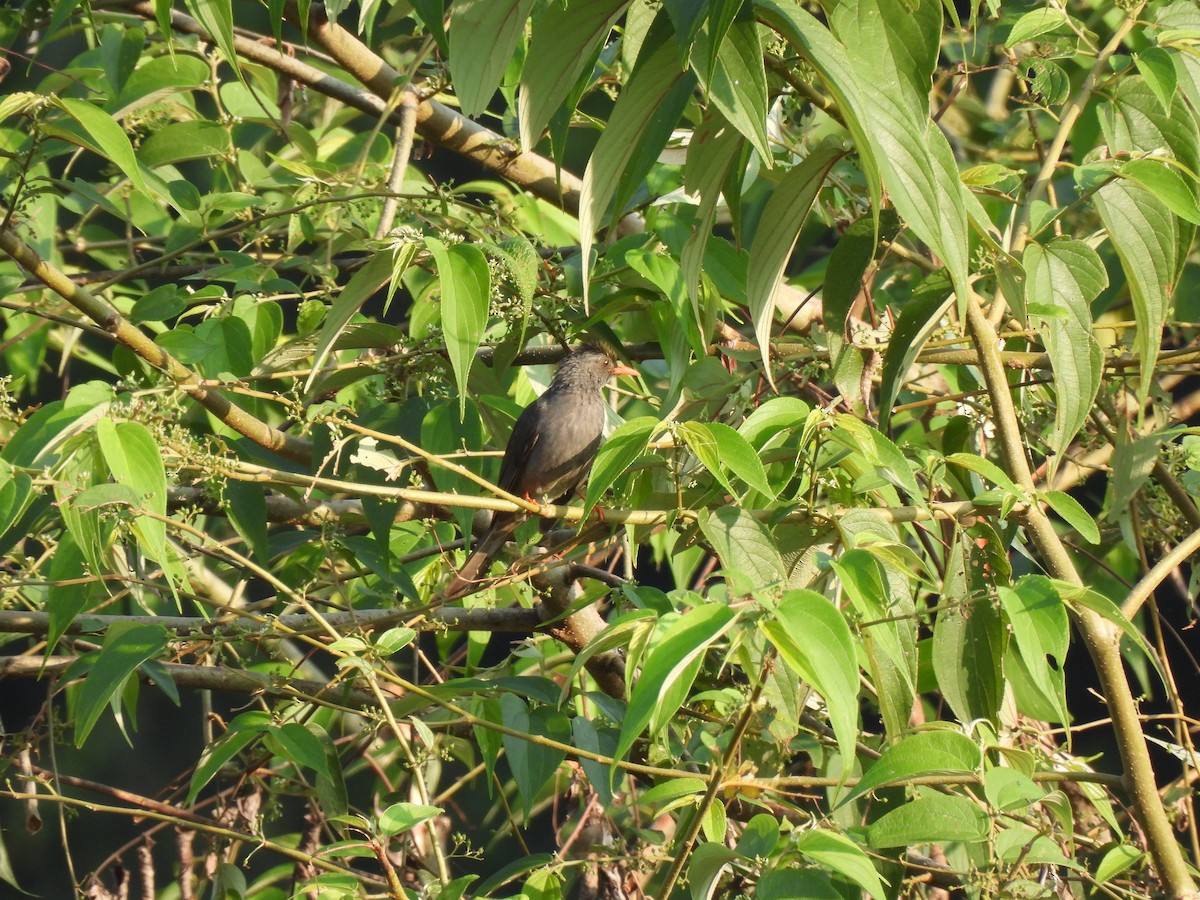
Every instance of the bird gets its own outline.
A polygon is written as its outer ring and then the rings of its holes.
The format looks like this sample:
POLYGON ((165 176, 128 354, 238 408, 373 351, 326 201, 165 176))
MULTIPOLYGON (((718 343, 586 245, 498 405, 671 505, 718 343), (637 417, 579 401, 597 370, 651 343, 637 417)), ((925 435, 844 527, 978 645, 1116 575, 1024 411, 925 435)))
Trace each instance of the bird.
MULTIPOLYGON (((539 502, 552 497, 557 504, 566 500, 585 481, 602 439, 607 410, 601 391, 617 375, 637 375, 637 370, 618 363, 598 346, 584 344, 564 358, 547 390, 522 411, 515 424, 502 459, 497 485, 508 493, 539 502)), ((476 547, 443 594, 449 600, 470 593, 505 542, 527 515, 520 511, 497 511, 476 547)))

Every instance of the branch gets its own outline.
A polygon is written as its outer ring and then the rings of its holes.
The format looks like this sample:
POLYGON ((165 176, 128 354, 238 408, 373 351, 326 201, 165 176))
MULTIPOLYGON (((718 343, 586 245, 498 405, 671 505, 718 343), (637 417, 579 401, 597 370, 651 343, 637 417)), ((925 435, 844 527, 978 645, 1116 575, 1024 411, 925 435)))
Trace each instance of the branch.
MULTIPOLYGON (((1096 666, 1104 696, 1108 702, 1134 812, 1145 831, 1148 849, 1169 894, 1180 898, 1196 890, 1159 793, 1145 737, 1141 729, 1138 712, 1123 665, 1119 647, 1122 632, 1117 625, 1085 607, 1075 610, 1075 620, 1096 666)), ((999 357, 999 343, 995 327, 983 311, 978 296, 972 293, 968 300, 968 324, 981 358, 984 377, 991 400, 1001 453, 1009 476, 1024 490, 1032 494, 1034 483, 1008 381, 999 357)), ((1039 504, 1032 504, 1026 511, 1025 523, 1034 544, 1051 575, 1077 585, 1084 584, 1051 521, 1039 504)))
MULTIPOLYGON (((443 608, 424 612, 400 609, 372 609, 330 613, 322 616, 323 621, 340 630, 376 631, 402 624, 423 631, 480 631, 530 633, 556 614, 542 609, 509 608, 443 608)), ((307 634, 327 633, 322 626, 307 614, 292 614, 273 617, 263 616, 248 622, 228 618, 212 619, 190 616, 130 615, 105 615, 82 613, 67 624, 64 634, 89 635, 104 632, 115 624, 130 623, 158 625, 182 638, 196 639, 272 639, 307 634)), ((48 634, 51 622, 49 613, 33 611, 0 610, 0 633, 48 634)))
POLYGON ((62 272, 44 260, 8 228, 0 231, 0 248, 30 274, 95 322, 109 335, 168 376, 178 388, 193 398, 223 423, 254 442, 292 460, 307 462, 311 456, 311 446, 308 441, 282 432, 234 405, 222 394, 199 385, 200 376, 176 360, 139 329, 130 323, 112 306, 83 287, 74 283, 62 272))

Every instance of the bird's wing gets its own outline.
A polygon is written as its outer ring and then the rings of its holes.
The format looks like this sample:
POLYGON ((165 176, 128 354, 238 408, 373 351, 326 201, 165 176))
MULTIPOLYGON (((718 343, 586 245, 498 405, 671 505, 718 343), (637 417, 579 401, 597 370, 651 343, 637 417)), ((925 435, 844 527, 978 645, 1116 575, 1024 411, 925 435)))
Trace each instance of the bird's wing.
POLYGON ((541 438, 541 430, 538 426, 538 400, 523 411, 516 421, 503 457, 497 483, 500 488, 510 493, 521 494, 527 492, 529 485, 521 483, 527 480, 524 476, 528 474, 528 462, 541 438))

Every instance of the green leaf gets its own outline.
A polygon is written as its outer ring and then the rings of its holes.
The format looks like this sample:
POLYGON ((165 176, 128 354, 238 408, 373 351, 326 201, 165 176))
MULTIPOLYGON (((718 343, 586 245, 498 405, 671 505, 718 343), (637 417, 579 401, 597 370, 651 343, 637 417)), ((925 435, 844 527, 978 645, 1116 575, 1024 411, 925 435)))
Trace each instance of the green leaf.
POLYGON ((913 364, 928 339, 939 326, 954 297, 944 276, 933 276, 925 281, 912 298, 903 308, 884 355, 879 401, 880 429, 887 429, 894 404, 913 364))
POLYGON ((478 247, 468 244, 456 244, 448 248, 438 238, 426 237, 426 244, 437 265, 441 288, 441 314, 447 349, 458 387, 460 418, 465 417, 468 392, 467 386, 469 374, 486 327, 490 295, 490 273, 485 256, 478 247))
MULTIPOLYGON (((96 436, 104 459, 114 480, 138 491, 141 508, 160 517, 165 516, 167 507, 167 489, 165 471, 158 445, 145 427, 135 422, 116 423, 105 417, 96 424, 96 436)), ((185 580, 185 576, 167 542, 166 524, 160 519, 140 514, 134 521, 134 533, 147 555, 157 561, 171 577, 172 584, 185 580)))
POLYGON ((1057 30, 1066 26, 1069 21, 1068 15, 1058 7, 1046 6, 1027 13, 1021 16, 1014 25, 1004 45, 1011 48, 1025 41, 1033 40, 1043 35, 1057 30))
POLYGON ((1051 581, 1043 576, 1025 576, 1012 587, 997 587, 997 594, 1007 615, 1013 639, 1009 647, 1009 654, 1017 656, 1037 700, 1053 709, 1055 721, 1067 723, 1070 717, 1066 707, 1064 665, 1069 642, 1069 622, 1063 602, 1051 581))
POLYGON ((844 153, 839 147, 826 143, 814 148, 802 162, 786 174, 765 205, 750 250, 747 284, 747 297, 756 336, 765 370, 772 385, 771 346, 775 310, 774 296, 795 246, 801 229, 832 166, 844 153))
POLYGON ((387 807, 379 816, 379 832, 387 836, 395 836, 411 830, 424 822, 444 813, 441 807, 405 802, 400 802, 387 807))
MULTIPOLYGON (((333 349, 335 343, 349 321, 375 293, 393 277, 393 255, 386 252, 376 252, 368 260, 350 279, 330 308, 326 315, 318 337, 311 371, 305 383, 304 391, 309 392, 333 349)), ((402 245, 396 257, 410 261, 415 253, 415 245, 406 243, 402 245)), ((443 270, 439 259, 439 272, 443 270)), ((446 308, 443 299, 443 316, 446 308)))
POLYGON ((589 271, 596 230, 604 225, 611 207, 620 207, 652 166, 691 95, 695 79, 690 70, 680 70, 674 39, 667 39, 646 58, 640 58, 637 67, 625 86, 591 155, 585 171, 580 200, 579 222, 584 270, 583 291, 586 310, 590 291, 589 271))
POLYGON ((886 749, 878 760, 873 763, 861 780, 842 802, 846 803, 882 786, 900 783, 917 776, 943 774, 976 773, 982 765, 982 754, 977 744, 960 732, 945 730, 928 730, 913 734, 886 749))
POLYGON ((740 858, 740 854, 720 843, 703 842, 694 849, 688 862, 688 882, 690 886, 690 896, 695 900, 708 900, 716 895, 717 883, 725 869, 735 860, 740 858))
POLYGON ((709 603, 689 610, 675 620, 651 647, 633 689, 617 745, 616 758, 623 759, 639 735, 648 727, 651 738, 659 734, 685 701, 709 646, 730 628, 736 620, 736 615, 721 603, 709 603))
MULTIPOLYGON (((742 136, 718 113, 711 110, 695 131, 688 146, 684 174, 684 186, 689 193, 700 198, 693 231, 688 237, 680 254, 680 268, 696 321, 702 324, 705 320, 700 307, 700 281, 706 253, 716 216, 722 186, 728 177, 743 145, 742 136)), ((712 330, 702 327, 701 332, 707 335, 712 330)))
POLYGON ((227 157, 233 153, 234 147, 229 128, 219 123, 205 120, 173 122, 151 132, 141 144, 138 151, 138 159, 148 170, 192 160, 227 157))
POLYGON ((1170 307, 1170 298, 1175 279, 1175 260, 1178 231, 1175 218, 1161 201, 1139 183, 1117 178, 1101 187, 1094 196, 1094 202, 1116 251, 1128 283, 1137 325, 1133 345, 1139 362, 1138 394, 1143 400, 1147 397, 1154 377, 1163 329, 1170 307))
POLYGON ((109 114, 86 100, 59 97, 55 102, 80 125, 88 138, 80 144, 114 163, 134 186, 145 193, 150 193, 143 179, 132 146, 124 131, 109 114))
POLYGON ((748 485, 772 500, 776 495, 769 483, 760 457, 745 438, 731 427, 722 423, 710 423, 707 427, 716 445, 722 464, 748 485))
POLYGON ((63 532, 50 563, 49 574, 50 584, 47 590, 46 609, 49 619, 46 654, 50 655, 67 628, 81 612, 95 605, 104 594, 95 582, 84 578, 86 557, 78 545, 74 535, 70 530, 63 532))
POLYGON ((1152 47, 1134 55, 1135 65, 1158 100, 1164 111, 1170 111, 1177 84, 1177 75, 1172 53, 1160 47, 1152 47))
POLYGON ((1093 249, 1081 241, 1060 238, 1051 241, 1044 247, 1032 242, 1025 249, 1023 259, 1026 275, 1025 293, 1029 319, 1044 341, 1054 374, 1055 425, 1047 442, 1056 453, 1052 460, 1052 473, 1062 455, 1086 422, 1099 389, 1103 370, 1103 354, 1092 332, 1091 304, 1109 282, 1103 263, 1093 249), (1035 304, 1045 304, 1065 314, 1060 317, 1036 316, 1035 304))
POLYGON ((808 858, 848 879, 872 897, 881 900, 888 895, 878 873, 866 852, 849 838, 844 835, 825 828, 812 828, 801 832, 795 843, 796 850, 808 858))
POLYGON ((205 748, 193 772, 185 806, 191 806, 200 792, 220 771, 224 766, 246 747, 258 739, 262 731, 269 723, 269 719, 265 713, 242 713, 234 721, 225 735, 205 748))
POLYGON ((749 581, 747 589, 758 589, 769 585, 782 583, 786 576, 786 570, 776 541, 769 528, 746 511, 736 507, 725 506, 711 511, 702 511, 699 520, 701 531, 720 559, 723 569, 732 577, 741 576, 749 581))
POLYGON ((781 432, 799 431, 810 413, 809 405, 796 397, 771 397, 751 412, 737 430, 753 448, 760 451, 773 437, 781 432))
POLYGON ((894 737, 907 731, 916 687, 916 661, 915 630, 904 606, 893 608, 882 565, 865 549, 850 549, 831 564, 859 620, 868 624, 859 628, 887 733, 894 737))
POLYGON ((1003 664, 1007 633, 998 609, 987 597, 969 600, 964 596, 952 598, 960 601, 938 612, 934 628, 932 647, 932 663, 939 690, 961 723, 967 723, 980 719, 996 722, 1004 693, 1003 664))
POLYGON ((747 859, 761 858, 765 859, 772 855, 779 843, 780 833, 780 824, 776 818, 766 813, 760 813, 753 816, 746 824, 736 846, 737 852, 747 859))
POLYGON ((304 766, 313 770, 319 775, 329 776, 329 769, 323 744, 319 737, 309 729, 320 727, 315 725, 307 726, 297 722, 287 722, 279 726, 270 725, 264 728, 265 741, 272 752, 297 766, 304 766))
POLYGON ((1135 159, 1124 163, 1119 170, 1122 177, 1131 179, 1145 187, 1173 213, 1193 225, 1200 225, 1200 210, 1196 198, 1181 174, 1165 160, 1135 159))
POLYGON ((1021 490, 998 465, 983 457, 967 453, 954 453, 945 457, 946 462, 966 469, 989 480, 1007 492, 1017 497, 1023 497, 1021 490))
POLYGON ((473 117, 485 111, 502 78, 523 33, 526 20, 535 0, 458 0, 454 3, 450 26, 448 30, 449 58, 453 84, 463 115, 473 117))
POLYGON ((1037 802, 1045 795, 1046 791, 1026 775, 1014 769, 995 765, 984 774, 984 791, 988 802, 998 809, 1004 811, 1022 810, 1037 802))
POLYGON ((1100 533, 1097 523, 1074 497, 1061 491, 1049 491, 1041 495, 1055 512, 1067 522, 1083 538, 1094 545, 1100 543, 1100 533))
MULTIPOLYGON (((504 733, 502 740, 506 755, 520 794, 526 819, 538 794, 554 775, 566 755, 563 751, 504 733)), ((570 742, 571 730, 569 720, 561 712, 543 707, 531 710, 522 698, 512 693, 505 693, 500 699, 503 722, 508 727, 532 736, 548 738, 564 743, 570 742)))
POLYGON ((529 48, 522 71, 517 115, 522 149, 529 150, 534 147, 551 116, 568 96, 596 51, 628 4, 628 0, 595 0, 584 4, 548 3, 535 11, 529 48))
POLYGON ((763 623, 763 630, 778 650, 785 664, 819 693, 825 701, 831 725, 844 761, 844 771, 849 772, 854 756, 857 737, 859 679, 857 657, 851 632, 843 616, 829 600, 810 590, 794 590, 786 593, 776 609, 773 617, 763 623))
POLYGON ((584 505, 585 516, 590 511, 609 488, 645 451, 650 438, 663 426, 657 418, 646 416, 629 420, 618 427, 600 447, 588 479, 584 505))
POLYGON ((169 634, 162 626, 128 622, 118 622, 109 627, 104 643, 84 681, 75 710, 75 744, 77 748, 83 745, 105 707, 124 687, 125 680, 143 663, 166 648, 169 634))
POLYGON ((902 0, 882 0, 878 2, 835 6, 830 15, 832 31, 845 47, 857 88, 851 95, 854 104, 842 112, 861 121, 867 139, 874 145, 873 157, 897 211, 912 230, 942 261, 958 294, 960 308, 966 303, 969 267, 965 192, 948 139, 930 116, 928 96, 930 81, 940 52, 942 5, 934 0, 912 3, 902 0))
POLYGON ((691 60, 710 101, 721 113, 753 146, 768 168, 773 158, 766 131, 766 119, 768 103, 763 54, 755 21, 748 20, 733 22, 722 41, 720 35, 714 36, 719 42, 715 55, 709 51, 713 38, 706 29, 692 52, 691 60), (715 56, 715 65, 710 65, 710 56, 715 56))
POLYGON ((224 486, 225 510, 230 522, 245 541, 256 561, 261 565, 270 565, 270 549, 268 543, 268 527, 267 508, 264 488, 262 485, 230 478, 224 486))
POLYGON ((874 848, 887 848, 939 842, 953 842, 976 843, 986 839, 989 829, 989 819, 985 811, 967 798, 956 796, 932 795, 914 800, 888 812, 872 823, 868 830, 868 842, 874 848))
POLYGON ((185 0, 185 5, 193 17, 214 40, 226 62, 232 67, 237 78, 243 81, 243 76, 238 62, 239 58, 235 46, 234 25, 232 7, 232 0, 185 0))
POLYGON ((1146 853, 1129 844, 1118 844, 1107 851, 1097 866, 1094 877, 1097 884, 1105 884, 1146 857, 1146 853))

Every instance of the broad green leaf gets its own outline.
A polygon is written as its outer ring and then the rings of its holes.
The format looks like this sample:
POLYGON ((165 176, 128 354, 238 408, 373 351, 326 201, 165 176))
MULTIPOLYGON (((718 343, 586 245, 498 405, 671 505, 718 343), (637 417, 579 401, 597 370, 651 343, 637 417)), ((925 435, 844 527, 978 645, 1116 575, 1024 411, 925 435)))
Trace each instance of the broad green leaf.
POLYGON ((447 350, 458 386, 460 419, 466 414, 468 377, 487 324, 490 295, 490 273, 485 256, 478 247, 468 244, 456 244, 448 248, 438 238, 426 237, 426 244, 437 265, 441 289, 441 315, 447 350))
POLYGON ((1002 586, 997 588, 997 594, 1006 613, 1013 639, 1009 647, 1009 657, 1017 656, 1037 700, 1049 705, 1055 712, 1054 720, 1063 723, 1070 721, 1066 706, 1064 665, 1069 642, 1069 622, 1063 602, 1051 581, 1043 576, 1025 576, 1011 588, 1002 586))
POLYGON ((866 852, 847 836, 824 828, 811 828, 802 832, 796 840, 795 849, 806 857, 846 878, 872 897, 881 900, 888 895, 879 875, 866 852))
POLYGON ((1107 851, 1097 866, 1094 876, 1097 884, 1105 884, 1146 857, 1146 853, 1129 844, 1118 844, 1107 851))
POLYGON ((1166 442, 1171 435, 1161 432, 1130 440, 1124 429, 1118 429, 1112 461, 1112 467, 1105 504, 1105 518, 1111 521, 1127 515, 1131 502, 1148 478, 1166 442))
POLYGON ((379 816, 379 829, 382 834, 389 836, 393 836, 404 833, 443 813, 441 807, 404 802, 400 802, 387 807, 379 816))
POLYGON ((205 120, 173 122, 151 132, 139 146, 138 159, 146 168, 151 169, 173 165, 183 161, 226 157, 232 154, 234 147, 229 128, 219 123, 205 120))
POLYGON ((1122 177, 1132 179, 1150 191, 1173 213, 1193 225, 1200 225, 1200 209, 1195 196, 1182 175, 1164 160, 1136 159, 1124 163, 1119 170, 1122 177))
POLYGON ((84 129, 86 140, 82 145, 114 163, 137 189, 149 194, 149 190, 143 179, 131 144, 124 130, 102 109, 85 100, 59 97, 55 102, 84 129))
MULTIPOLYGON (((576 716, 571 720, 573 745, 579 749, 611 757, 615 755, 619 734, 615 729, 607 727, 601 728, 585 716, 576 716)), ((612 804, 614 779, 608 765, 581 757, 578 761, 587 777, 588 781, 606 807, 612 804)))
POLYGON ((774 384, 771 362, 771 343, 775 313, 774 296, 803 225, 830 170, 844 151, 831 144, 821 144, 785 176, 767 201, 755 232, 748 265, 747 297, 756 338, 768 379, 774 384))
POLYGON ((239 58, 235 46, 232 0, 185 0, 185 6, 194 18, 214 40, 226 62, 232 67, 237 78, 243 81, 243 75, 238 62, 239 58))
POLYGON ((984 775, 984 792, 988 802, 998 809, 1004 811, 1023 810, 1043 797, 1047 791, 1029 777, 1015 769, 1001 766, 993 766, 984 775))
POLYGON ((875 145, 873 155, 894 206, 902 218, 942 261, 958 294, 960 308, 965 307, 969 266, 965 190, 959 178, 957 164, 946 136, 931 119, 928 100, 930 80, 939 55, 942 24, 942 3, 932 0, 910 3, 903 0, 880 0, 872 3, 844 4, 833 8, 830 17, 832 31, 845 47, 859 89, 851 96, 856 104, 842 112, 861 120, 867 139, 875 145))
POLYGON ((902 615, 894 620, 889 587, 886 583, 881 564, 866 550, 852 548, 831 564, 860 622, 866 623, 860 630, 869 667, 888 735, 894 737, 907 731, 915 692, 916 666, 915 630, 910 617, 902 615))
POLYGON ((270 565, 270 548, 268 544, 268 522, 265 492, 262 485, 230 478, 224 486, 225 511, 230 522, 245 541, 256 561, 261 565, 270 565))
POLYGON ((595 2, 567 4, 549 3, 534 12, 529 49, 522 69, 517 116, 522 149, 532 150, 551 116, 568 96, 594 54, 628 4, 628 0, 597 0, 595 2))
POLYGON ((330 775, 324 747, 319 737, 306 726, 298 722, 287 722, 277 726, 272 724, 264 728, 263 732, 266 744, 272 752, 297 766, 304 766, 311 769, 319 775, 330 775))
POLYGON ((1049 491, 1042 495, 1051 508, 1079 534, 1091 544, 1100 544, 1100 534, 1098 526, 1095 520, 1073 496, 1060 491, 1049 491))
POLYGON ((854 758, 858 717, 858 665, 852 634, 843 616, 829 600, 810 590, 794 590, 786 593, 776 609, 773 617, 763 623, 763 630, 778 650, 785 664, 819 693, 825 701, 830 720, 847 773, 854 758))
MULTIPOLYGON (((856 64, 850 57, 845 47, 834 37, 823 23, 794 0, 755 0, 755 13, 793 46, 803 59, 813 67, 840 110, 848 112, 845 123, 850 132, 861 159, 862 174, 866 182, 871 210, 878 211, 881 207, 882 185, 880 161, 876 159, 877 148, 869 133, 875 126, 866 110, 866 102, 861 95, 864 88, 857 72, 856 64)), ((867 90, 876 90, 875 85, 868 85, 867 90)))
POLYGON ((680 70, 674 38, 668 38, 646 58, 640 58, 637 67, 625 86, 591 155, 585 171, 581 193, 579 217, 582 257, 584 269, 583 292, 586 310, 590 291, 589 271, 596 230, 604 225, 607 217, 623 204, 654 163, 692 92, 696 77, 688 69, 680 70))
POLYGON ((739 854, 749 859, 761 858, 765 859, 771 856, 778 845, 780 836, 780 824, 776 818, 766 813, 759 813, 752 817, 746 824, 737 842, 736 848, 739 854))
POLYGON ((1100 385, 1103 368, 1102 351, 1092 333, 1091 303, 1108 284, 1107 274, 1098 255, 1085 242, 1057 238, 1044 246, 1031 242, 1025 249, 1023 259, 1026 275, 1025 296, 1029 319, 1045 343, 1054 375, 1055 425, 1047 442, 1055 452, 1051 461, 1052 473, 1062 455, 1086 422, 1100 385), (1064 315, 1050 317, 1035 315, 1037 305, 1047 305, 1064 315))
POLYGON ((752 488, 769 498, 774 498, 775 494, 767 479, 766 473, 759 455, 739 433, 729 426, 715 421, 706 425, 716 445, 721 463, 752 488))
POLYGON ((1012 48, 1025 41, 1033 40, 1044 34, 1050 33, 1066 26, 1069 20, 1068 15, 1061 9, 1051 6, 1046 6, 1027 13, 1021 16, 1013 26, 1005 42, 1006 46, 1012 48))
POLYGON ((938 327, 954 299, 949 283, 944 280, 944 276, 935 276, 925 281, 908 303, 903 308, 884 355, 879 401, 880 429, 886 429, 889 425, 892 408, 914 362, 928 339, 938 327))
MULTIPOLYGON (((160 517, 166 515, 167 491, 165 471, 160 451, 154 439, 143 425, 132 422, 116 423, 105 417, 96 424, 96 436, 105 461, 114 480, 138 491, 141 508, 160 517)), ((172 585, 185 582, 186 576, 168 543, 165 521, 146 515, 138 515, 134 522, 133 530, 145 552, 162 566, 172 585)))
POLYGON ((692 900, 708 900, 715 895, 721 875, 734 861, 740 858, 740 854, 721 843, 703 842, 693 850, 688 863, 688 880, 692 900))
POLYGON ((781 432, 800 431, 810 412, 810 406, 796 397, 772 397, 752 411, 738 428, 739 432, 754 449, 759 450, 772 438, 781 432))
MULTIPOLYGON (((513 774, 522 802, 526 819, 538 794, 556 772, 565 755, 563 751, 504 733, 502 740, 508 762, 513 774)), ((548 738, 567 744, 571 736, 570 724, 566 716, 556 710, 540 707, 531 710, 522 698, 512 693, 504 693, 499 700, 504 722, 508 727, 537 738, 548 738)))
POLYGON ((709 426, 700 422, 681 422, 676 425, 675 432, 707 470, 717 478, 724 490, 736 499, 738 495, 722 468, 718 448, 709 426))
POLYGON ((743 144, 743 137, 718 113, 711 110, 694 133, 688 147, 684 172, 684 185, 689 193, 700 198, 694 229, 687 239, 680 255, 680 268, 696 321, 702 324, 706 318, 700 310, 700 277, 722 189, 743 144))
POLYGON ((766 131, 766 119, 768 103, 766 78, 762 51, 756 23, 751 20, 733 22, 723 39, 715 37, 719 42, 715 55, 711 53, 712 35, 704 30, 691 56, 691 60, 710 101, 733 126, 750 142, 766 165, 770 168, 773 158, 766 131), (710 65, 710 57, 715 57, 715 65, 710 65))
POLYGON ((960 721, 965 724, 982 718, 996 723, 1003 697, 1003 665, 1007 633, 998 609, 987 597, 968 600, 966 591, 958 597, 943 596, 943 604, 952 599, 960 601, 938 612, 932 641, 932 663, 939 690, 960 721))
POLYGON ((701 531, 720 559, 723 569, 732 577, 740 576, 750 581, 746 588, 752 590, 783 582, 786 573, 776 540, 767 526, 740 508, 725 506, 715 510, 702 512, 699 521, 701 531))
MULTIPOLYGON (((305 383, 305 391, 309 392, 333 349, 335 342, 351 319, 374 294, 393 277, 393 255, 387 252, 375 252, 362 267, 353 275, 337 297, 325 317, 318 337, 311 371, 305 383)), ((411 261, 416 245, 405 243, 395 256, 411 261)), ((439 258, 439 270, 445 280, 449 265, 444 269, 439 258)), ((443 317, 448 312, 443 295, 443 317)), ((460 388, 465 381, 464 377, 460 382, 460 388)), ((430 239, 431 244, 436 240, 430 239)))
POLYGON ((455 91, 464 115, 474 117, 485 111, 502 78, 524 30, 525 24, 533 5, 533 0, 457 0, 453 6, 451 25, 448 31, 449 61, 455 91))
POLYGON ((93 579, 86 577, 85 556, 78 545, 72 531, 64 531, 50 563, 49 574, 50 584, 47 590, 46 609, 49 619, 46 654, 52 653, 62 635, 78 614, 94 605, 104 596, 104 592, 93 579))
POLYGON ((914 800, 886 813, 868 827, 868 843, 873 848, 905 847, 917 844, 953 842, 976 843, 986 839, 989 829, 989 819, 985 811, 973 802, 963 797, 934 794, 914 800))
POLYGON ((982 755, 978 745, 960 732, 945 730, 929 730, 915 733, 887 748, 879 759, 874 762, 860 781, 842 802, 845 803, 883 786, 903 782, 907 779, 924 775, 968 773, 978 772, 982 764, 982 755))
POLYGON ((954 453, 945 457, 947 463, 958 466, 989 480, 1005 491, 1021 498, 1022 494, 1020 489, 998 465, 983 457, 967 453, 954 453))
POLYGON ((158 654, 166 647, 169 635, 161 626, 128 622, 120 622, 110 626, 103 644, 83 683, 75 710, 75 744, 77 748, 83 745, 103 710, 118 692, 123 690, 125 681, 142 663, 158 654))
POLYGON ((205 748, 193 772, 185 805, 190 807, 200 792, 220 771, 225 765, 259 737, 260 730, 248 729, 231 730, 221 738, 205 748))
POLYGON ((662 425, 655 417, 644 416, 627 421, 615 429, 599 449, 588 480, 584 504, 585 515, 589 512, 608 489, 645 451, 649 440, 662 425))
POLYGON ((623 759, 639 735, 648 728, 652 738, 661 732, 685 700, 709 646, 734 624, 736 617, 724 604, 709 603, 691 609, 676 619, 652 646, 643 664, 641 673, 634 685, 616 749, 616 758, 623 759))

